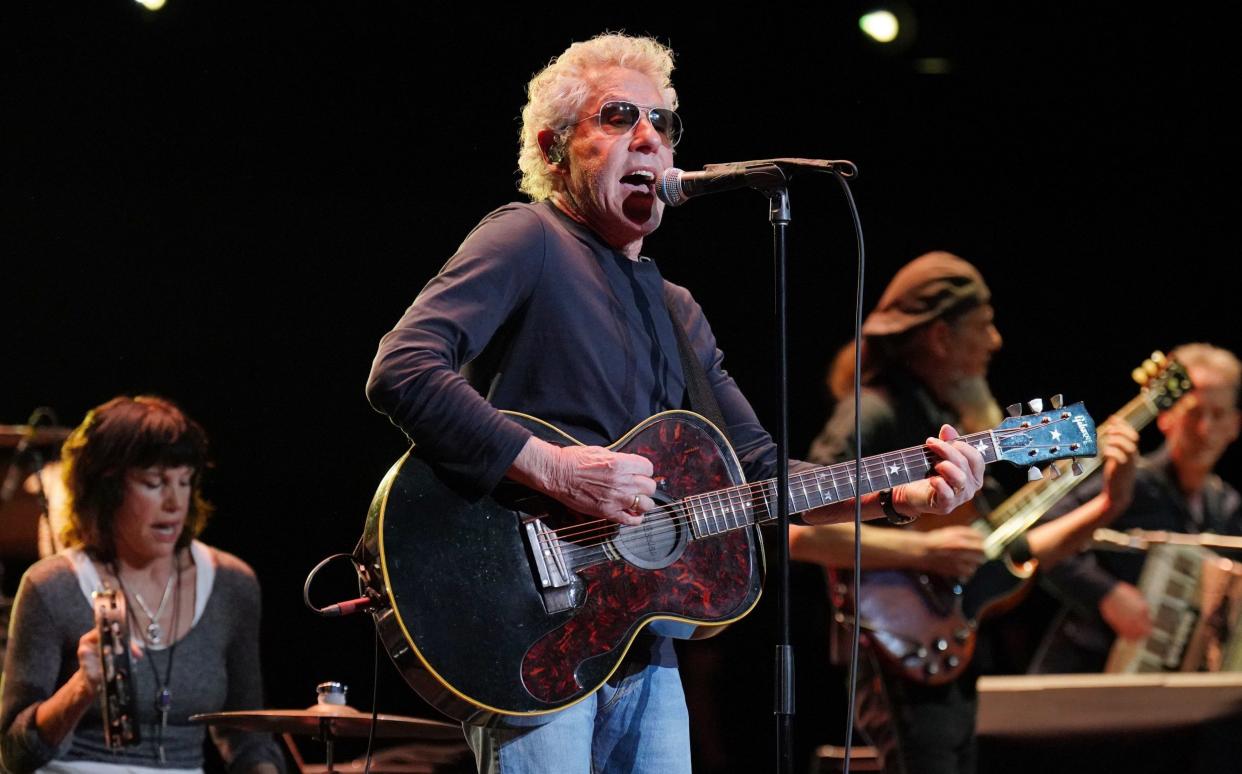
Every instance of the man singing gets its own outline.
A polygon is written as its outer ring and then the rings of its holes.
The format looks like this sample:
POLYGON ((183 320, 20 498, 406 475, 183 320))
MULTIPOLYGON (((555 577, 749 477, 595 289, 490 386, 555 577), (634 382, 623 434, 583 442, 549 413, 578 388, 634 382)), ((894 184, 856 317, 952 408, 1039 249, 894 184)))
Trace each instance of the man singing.
MULTIPOLYGON (((701 309, 687 290, 664 281, 654 261, 642 255, 643 239, 659 226, 664 209, 653 190, 683 132, 671 81, 672 52, 654 39, 610 34, 571 46, 529 82, 520 138, 521 188, 534 202, 504 205, 484 218, 381 342, 367 389, 371 403, 401 427, 445 478, 464 491, 485 494, 506 476, 589 516, 635 525, 654 504, 653 464, 647 459, 602 448, 653 413, 686 406, 688 381, 679 355, 677 326, 685 333, 696 369, 701 369, 748 480, 774 476, 777 449, 722 364, 723 356, 701 309), (590 446, 560 447, 544 442, 499 412, 499 408, 537 416, 590 446)), ((687 710, 670 642, 646 634, 636 640, 625 660, 600 689, 533 730, 516 731, 466 726, 481 772, 690 772, 687 710)), ((927 446, 940 458, 933 476, 892 490, 890 508, 902 513, 948 512, 974 495, 982 481, 983 459, 947 426, 927 446)), ((806 514, 809 522, 839 521, 852 514, 852 502, 806 514)), ((883 515, 874 493, 863 502, 867 518, 883 515)))

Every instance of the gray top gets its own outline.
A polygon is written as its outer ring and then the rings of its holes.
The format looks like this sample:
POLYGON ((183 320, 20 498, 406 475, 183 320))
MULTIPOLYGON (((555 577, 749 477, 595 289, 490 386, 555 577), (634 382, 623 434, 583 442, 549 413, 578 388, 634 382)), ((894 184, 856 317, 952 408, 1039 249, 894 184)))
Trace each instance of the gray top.
MULTIPOLYGON (((78 669, 76 652, 80 637, 95 625, 93 611, 82 591, 72 563, 63 554, 49 557, 32 566, 22 578, 13 609, 11 633, 0 696, 0 763, 12 774, 30 772, 52 760, 95 761, 163 768, 202 768, 205 726, 189 723, 189 716, 200 713, 263 708, 259 661, 260 590, 252 569, 234 555, 210 548, 215 567, 215 579, 201 617, 175 646, 171 678, 172 704, 163 740, 167 762, 160 764, 157 749, 158 714, 154 705, 157 687, 153 666, 163 680, 170 655, 169 649, 150 651, 132 666, 141 744, 115 753, 105 748, 99 704, 90 707, 73 732, 56 749, 43 744, 34 725, 35 709, 78 669)), ((245 771, 266 760, 284 771, 284 756, 269 735, 211 730, 213 738, 231 771, 245 771)))

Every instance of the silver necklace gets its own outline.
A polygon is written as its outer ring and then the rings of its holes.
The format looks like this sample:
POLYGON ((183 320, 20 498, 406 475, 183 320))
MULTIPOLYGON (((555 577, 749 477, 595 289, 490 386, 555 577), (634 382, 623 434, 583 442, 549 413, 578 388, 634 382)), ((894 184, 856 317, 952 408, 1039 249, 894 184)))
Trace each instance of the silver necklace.
POLYGON ((171 597, 171 593, 176 579, 176 570, 170 574, 157 610, 153 613, 139 593, 135 592, 133 596, 141 609, 149 621, 146 627, 147 639, 150 645, 161 645, 163 640, 163 631, 159 621, 162 616, 171 597))
MULTIPOLYGON (((168 661, 162 681, 154 660, 154 653, 149 654, 147 659, 150 664, 157 686, 155 708, 161 717, 157 732, 158 759, 162 763, 166 762, 164 739, 168 716, 171 705, 171 680, 175 650, 178 641, 173 641, 167 648, 168 661)), ((149 608, 136 592, 133 596, 150 621, 147 627, 148 636, 143 639, 149 645, 159 645, 163 634, 157 620, 162 614, 175 581, 177 591, 174 596, 173 611, 174 637, 180 614, 180 559, 178 555, 174 560, 173 568, 156 616, 151 616, 149 608)), ((124 595, 129 596, 119 572, 119 567, 111 567, 124 595)), ((127 611, 137 624, 137 618, 131 606, 127 611)))

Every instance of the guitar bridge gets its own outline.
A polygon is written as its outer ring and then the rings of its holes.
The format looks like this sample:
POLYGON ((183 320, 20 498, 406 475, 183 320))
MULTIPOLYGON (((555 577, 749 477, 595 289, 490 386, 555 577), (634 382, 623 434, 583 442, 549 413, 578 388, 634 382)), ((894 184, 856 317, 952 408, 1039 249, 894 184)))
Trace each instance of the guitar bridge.
POLYGON ((540 518, 527 520, 523 526, 534 574, 548 614, 562 612, 581 605, 583 594, 582 581, 567 567, 561 542, 554 531, 548 528, 540 518))

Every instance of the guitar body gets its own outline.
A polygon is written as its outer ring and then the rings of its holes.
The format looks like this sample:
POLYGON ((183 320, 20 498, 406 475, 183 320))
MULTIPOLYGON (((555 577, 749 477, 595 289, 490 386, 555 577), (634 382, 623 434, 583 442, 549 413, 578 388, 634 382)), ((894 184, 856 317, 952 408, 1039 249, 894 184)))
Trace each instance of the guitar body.
POLYGON ((1034 559, 1020 565, 1013 563, 1009 556, 1005 556, 985 562, 964 586, 963 611, 970 620, 979 621, 1010 611, 1025 598, 1031 587, 1031 581, 1039 565, 1034 559))
MULTIPOLYGON (((387 650, 406 680, 424 699, 452 718, 476 724, 535 726, 597 690, 619 666, 637 635, 645 628, 658 635, 691 638, 711 634, 753 609, 761 593, 763 560, 756 526, 695 538, 686 518, 648 519, 638 528, 585 519, 508 481, 491 496, 472 501, 443 482, 412 449, 389 470, 373 499, 359 552, 368 589, 380 598, 378 625, 387 650), (585 549, 558 542, 548 529, 569 527, 602 559, 568 570, 555 560, 576 561, 585 549)), ((740 464, 720 432, 708 421, 690 412, 672 411, 649 418, 608 448, 651 459, 659 488, 654 499, 677 515, 681 498, 743 483, 740 464)), ((532 416, 510 415, 544 440, 565 445, 578 442, 532 416)))
POLYGON ((846 624, 855 619, 861 621, 862 635, 887 669, 907 679, 930 685, 940 685, 955 679, 970 661, 976 645, 977 623, 965 616, 962 605, 962 587, 956 581, 925 573, 920 574, 899 570, 868 570, 861 573, 860 610, 857 616, 853 616, 852 595, 844 572, 832 571, 833 603, 838 612, 838 621, 846 624))
MULTIPOLYGON (((1077 485, 1084 470, 1062 465, 1059 476, 1033 481, 998 506, 986 520, 973 506, 960 508, 947 519, 927 520, 928 528, 968 523, 985 536, 985 548, 992 543, 985 555, 998 557, 982 564, 966 583, 920 573, 897 570, 862 572, 860 621, 864 632, 884 666, 908 679, 932 685, 946 684, 960 675, 973 655, 977 630, 982 620, 1010 609, 1023 599, 1038 565, 1034 559, 1018 566, 1001 550, 1039 521, 1049 508, 1077 485)), ((1116 414, 1138 431, 1193 388, 1183 367, 1156 352, 1134 374, 1144 389, 1116 414)), ((831 584, 841 623, 848 623, 852 597, 841 573, 835 575, 831 584)), ((1094 470, 1103 463, 1093 452, 1086 467, 1094 470)), ((1060 430, 1045 440, 1058 445, 1064 443, 1060 430)))
MULTIPOLYGON (((354 555, 386 648, 409 684, 428 702, 454 719, 476 724, 531 726, 590 695, 613 674, 644 627, 655 635, 685 638, 708 636, 751 611, 761 594, 763 559, 757 524, 776 519, 777 481, 744 482, 739 461, 719 430, 700 415, 672 410, 647 419, 609 447, 615 451, 644 456, 654 465, 655 506, 636 527, 581 517, 553 501, 506 481, 482 499, 465 496, 411 450, 388 471, 371 503, 364 535, 354 555)), ((994 429, 962 437, 989 462, 1004 460, 1026 465, 1095 454, 1095 424, 1080 403, 1003 421, 994 429)), ((934 455, 921 445, 863 459, 864 477, 856 479, 853 463, 801 471, 789 479, 790 512, 800 513, 932 475, 934 455)), ((509 414, 543 440, 564 445, 579 443, 553 426, 527 415, 509 414)))
MULTIPOLYGON (((907 679, 929 685, 943 685, 959 677, 966 668, 974 653, 979 625, 986 618, 1003 612, 1019 602, 1028 588, 1035 567, 1014 565, 1005 557, 984 563, 966 583, 936 575, 902 570, 867 570, 862 572, 861 600, 863 632, 886 667, 907 679)), ((838 610, 850 611, 852 602, 846 573, 833 573, 834 602, 838 610)))

